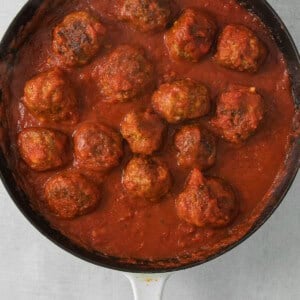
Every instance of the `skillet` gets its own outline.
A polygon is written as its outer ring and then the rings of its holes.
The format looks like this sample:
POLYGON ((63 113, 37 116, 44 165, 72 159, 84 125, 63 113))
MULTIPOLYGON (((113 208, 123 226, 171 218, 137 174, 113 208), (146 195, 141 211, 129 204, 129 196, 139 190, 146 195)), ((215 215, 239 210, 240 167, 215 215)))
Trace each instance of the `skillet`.
MULTIPOLYGON (((172 272, 196 266, 209 261, 225 253, 242 242, 256 231, 272 214, 282 201, 294 179, 298 170, 300 162, 300 113, 299 109, 300 103, 300 61, 298 52, 290 35, 283 23, 275 12, 265 0, 240 0, 239 2, 249 10, 259 17, 270 30, 279 48, 285 57, 292 85, 293 98, 296 109, 294 119, 294 127, 295 133, 292 139, 287 154, 283 174, 273 188, 269 196, 269 202, 260 215, 260 216, 244 236, 234 243, 222 249, 218 252, 208 257, 190 263, 178 262, 164 266, 158 262, 136 261, 132 262, 124 261, 114 257, 105 256, 90 252, 78 246, 73 243, 59 232, 52 228, 47 221, 33 210, 26 195, 18 186, 5 154, 5 140, 0 150, 0 175, 3 183, 11 198, 24 215, 40 232, 57 245, 77 257, 97 265, 108 268, 131 273, 159 273, 172 272)), ((21 45, 13 43, 15 37, 32 19, 34 15, 44 9, 47 1, 39 0, 30 0, 21 10, 9 27, 0 44, 0 60, 12 58, 21 45)), ((159 290, 163 285, 163 281, 157 281, 153 283, 159 290)), ((147 293, 146 297, 153 300, 154 296, 147 293)), ((5 132, 5 125, 2 121, 1 127, 5 132)), ((160 279, 160 275, 152 275, 152 277, 158 276, 160 279)), ((152 292, 157 291, 154 287, 152 292)))

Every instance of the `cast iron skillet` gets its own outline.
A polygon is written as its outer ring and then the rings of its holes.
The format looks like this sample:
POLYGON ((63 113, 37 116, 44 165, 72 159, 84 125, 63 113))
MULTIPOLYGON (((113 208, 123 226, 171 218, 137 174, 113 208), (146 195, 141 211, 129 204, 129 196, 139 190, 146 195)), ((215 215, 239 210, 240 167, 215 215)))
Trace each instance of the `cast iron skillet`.
MULTIPOLYGON (((269 203, 253 226, 244 237, 213 255, 197 262, 179 264, 174 267, 154 267, 153 262, 150 264, 145 261, 140 261, 129 263, 125 263, 116 258, 92 253, 76 245, 57 231, 50 227, 49 223, 42 217, 37 214, 30 206, 29 200, 25 194, 18 186, 11 170, 2 150, 0 150, 0 175, 3 183, 14 202, 24 215, 31 223, 35 227, 45 236, 57 245, 72 254, 84 260, 103 267, 129 272, 135 272, 160 273, 179 270, 192 267, 209 261, 221 255, 230 250, 242 242, 256 231, 272 214, 281 202, 286 194, 295 177, 299 167, 300 157, 300 140, 299 133, 300 113, 299 109, 300 105, 300 62, 299 55, 292 39, 285 26, 275 12, 265 0, 239 0, 240 3, 259 17, 267 26, 271 31, 278 46, 283 53, 287 62, 289 73, 291 78, 294 102, 296 107, 295 120, 295 137, 292 139, 290 148, 286 158, 285 174, 272 192, 269 203)), ((30 21, 39 7, 41 7, 43 0, 30 0, 22 9, 11 24, 0 44, 0 60, 12 54, 9 46, 22 27, 30 21)))

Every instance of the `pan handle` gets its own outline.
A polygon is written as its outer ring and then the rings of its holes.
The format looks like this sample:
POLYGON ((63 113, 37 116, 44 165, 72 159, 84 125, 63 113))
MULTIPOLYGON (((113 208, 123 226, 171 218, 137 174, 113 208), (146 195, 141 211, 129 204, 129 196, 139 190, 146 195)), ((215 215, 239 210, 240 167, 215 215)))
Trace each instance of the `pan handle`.
POLYGON ((132 286, 134 297, 135 300, 162 300, 162 296, 164 288, 166 282, 173 273, 151 274, 141 274, 127 273, 123 273, 129 280, 132 286))

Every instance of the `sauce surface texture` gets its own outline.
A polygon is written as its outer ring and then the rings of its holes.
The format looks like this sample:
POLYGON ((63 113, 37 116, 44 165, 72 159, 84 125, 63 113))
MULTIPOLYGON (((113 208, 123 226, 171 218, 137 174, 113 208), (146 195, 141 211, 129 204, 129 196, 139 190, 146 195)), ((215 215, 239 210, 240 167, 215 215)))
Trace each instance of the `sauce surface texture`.
POLYGON ((70 0, 63 4, 57 9, 48 12, 19 51, 12 73, 10 85, 9 126, 12 151, 11 158, 20 184, 31 197, 33 206, 57 229, 76 243, 90 250, 118 257, 154 260, 187 256, 202 252, 210 253, 226 240, 230 243, 243 235, 243 224, 247 223, 254 210, 263 200, 284 162, 288 140, 291 131, 294 109, 285 61, 269 32, 258 19, 232 0, 179 0, 171 3, 172 14, 170 24, 177 18, 182 10, 188 8, 197 8, 210 14, 217 24, 218 35, 227 24, 241 24, 253 30, 268 49, 267 57, 257 73, 239 72, 222 67, 214 61, 215 47, 197 63, 184 61, 175 61, 170 58, 164 39, 165 31, 151 32, 142 32, 134 28, 127 22, 118 21, 115 15, 118 4, 117 0, 70 0), (85 171, 72 158, 64 159, 64 165, 53 171, 35 171, 29 168, 20 157, 17 147, 17 135, 26 128, 41 127, 60 131, 69 137, 69 141, 81 122, 94 121, 109 126, 120 133, 120 124, 127 113, 133 110, 144 111, 150 108, 152 95, 161 83, 188 78, 200 82, 209 87, 213 108, 221 93, 233 85, 254 87, 263 98, 264 104, 264 117, 256 133, 244 142, 237 144, 227 142, 220 138, 217 142, 217 155, 215 164, 203 172, 206 176, 219 177, 232 185, 239 203, 239 212, 237 218, 228 226, 221 228, 196 227, 180 219, 176 213, 175 198, 183 189, 191 168, 184 168, 177 165, 174 143, 174 133, 184 124, 200 123, 209 129, 209 121, 214 115, 214 107, 208 116, 178 124, 169 124, 164 132, 162 147, 155 153, 168 165, 172 178, 171 190, 158 202, 151 202, 144 199, 136 199, 127 194, 122 184, 122 171, 132 156, 128 144, 124 142, 124 154, 120 164, 105 174, 99 170, 85 171), (122 103, 112 103, 104 101, 94 78, 100 72, 99 67, 110 52, 123 43, 143 48, 147 58, 154 67, 154 86, 146 86, 142 95, 135 100, 122 103), (24 94, 25 83, 37 74, 57 66, 61 67, 67 76, 80 104, 79 114, 80 123, 76 124, 56 124, 38 120, 30 114, 21 101, 24 94), (79 67, 66 66, 54 52, 52 46, 52 36, 53 28, 62 21, 65 16, 74 11, 87 11, 100 20, 106 29, 102 47, 90 62, 79 67), (44 197, 44 185, 48 178, 66 169, 78 169, 91 181, 101 187, 101 199, 97 208, 90 213, 68 220, 58 218, 48 211, 44 197))

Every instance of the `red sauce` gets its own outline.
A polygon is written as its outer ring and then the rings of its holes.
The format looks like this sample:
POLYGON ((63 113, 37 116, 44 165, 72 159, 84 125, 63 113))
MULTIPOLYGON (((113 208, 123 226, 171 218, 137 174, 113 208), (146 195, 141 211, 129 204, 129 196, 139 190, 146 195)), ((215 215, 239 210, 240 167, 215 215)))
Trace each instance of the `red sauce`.
MULTIPOLYGON (((210 253, 226 244, 233 242, 246 233, 243 225, 247 223, 258 204, 262 202, 284 162, 288 139, 292 129, 292 120, 294 109, 285 61, 269 32, 260 21, 232 0, 179 0, 173 6, 174 15, 186 7, 198 7, 211 13, 217 22, 218 28, 222 29, 226 24, 243 24, 253 30, 265 44, 269 51, 267 59, 257 74, 240 73, 220 67, 212 59, 213 51, 198 63, 178 62, 171 61, 163 41, 163 33, 140 33, 124 23, 116 21, 114 14, 117 0, 78 0, 65 3, 55 10, 48 12, 20 50, 12 72, 10 87, 9 126, 12 149, 11 158, 20 183, 29 195, 36 210, 49 220, 52 226, 83 247, 106 254, 126 258, 157 259, 179 257, 196 253, 210 253), (124 115, 133 108, 148 108, 153 90, 149 90, 137 101, 121 104, 112 104, 103 102, 92 76, 105 55, 118 45, 125 43, 142 46, 155 67, 157 85, 171 76, 178 79, 191 78, 209 85, 213 100, 231 84, 255 86, 264 99, 266 112, 263 122, 256 134, 241 145, 235 145, 219 140, 218 145, 217 163, 204 174, 223 178, 233 186, 238 196, 240 207, 239 216, 232 225, 222 229, 208 229, 198 228, 179 220, 175 210, 174 199, 182 189, 189 170, 185 171, 176 165, 173 141, 173 132, 181 125, 170 125, 165 138, 163 149, 158 153, 167 163, 171 171, 174 182, 170 193, 158 203, 150 203, 145 200, 134 200, 127 196, 121 184, 121 173, 124 166, 131 156, 128 148, 120 166, 114 169, 106 177, 98 173, 86 174, 103 188, 101 203, 94 212, 71 220, 62 220, 52 215, 44 205, 43 188, 45 181, 58 171, 38 172, 32 171, 21 161, 16 149, 16 136, 24 128, 38 126, 59 129, 71 136, 76 126, 56 126, 39 122, 28 113, 21 103, 25 82, 35 75, 61 63, 51 49, 53 27, 69 12, 90 9, 101 21, 108 31, 102 49, 91 63, 80 68, 65 68, 81 103, 81 121, 95 120, 111 126, 117 130, 124 115)), ((67 168, 78 168, 71 162, 67 168)), ((204 117, 201 122, 207 124, 208 117, 204 117)))

